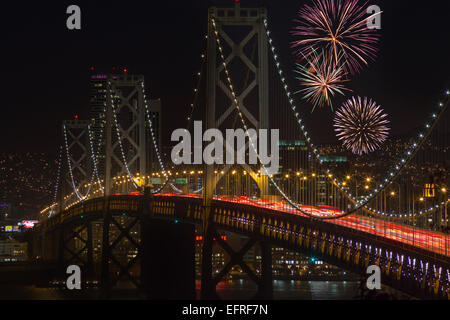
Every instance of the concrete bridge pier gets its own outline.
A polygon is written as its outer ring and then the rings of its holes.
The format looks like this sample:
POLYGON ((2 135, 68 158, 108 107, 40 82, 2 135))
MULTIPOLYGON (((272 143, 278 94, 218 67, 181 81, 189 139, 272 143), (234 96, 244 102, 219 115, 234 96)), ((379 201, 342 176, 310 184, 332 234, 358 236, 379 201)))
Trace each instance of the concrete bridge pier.
POLYGON ((266 242, 260 242, 261 252, 261 276, 260 281, 258 285, 258 291, 255 298, 259 300, 273 300, 273 285, 272 262, 272 248, 270 244, 266 242))
POLYGON ((142 255, 141 276, 142 290, 147 299, 156 300, 193 300, 196 298, 195 287, 195 226, 174 221, 170 221, 154 219, 150 217, 142 218, 141 227, 142 255))
POLYGON ((216 284, 214 281, 212 274, 212 257, 214 230, 212 226, 210 226, 204 231, 203 240, 202 253, 201 284, 201 300, 218 300, 220 299, 216 291, 216 284))

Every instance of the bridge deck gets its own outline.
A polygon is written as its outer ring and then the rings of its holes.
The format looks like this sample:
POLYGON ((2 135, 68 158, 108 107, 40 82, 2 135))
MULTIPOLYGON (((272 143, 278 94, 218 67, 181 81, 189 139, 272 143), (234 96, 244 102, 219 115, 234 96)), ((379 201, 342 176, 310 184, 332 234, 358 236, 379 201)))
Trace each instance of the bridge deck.
MULTIPOLYGON (((331 223, 371 234, 374 234, 387 239, 397 241, 446 256, 450 256, 450 235, 390 222, 374 218, 358 216, 350 216, 335 220, 327 220, 326 223, 331 223)), ((246 197, 232 198, 221 197, 216 199, 222 201, 269 209, 280 212, 307 217, 285 202, 281 201, 271 202, 267 200, 255 199, 251 199, 246 197)), ((302 209, 309 213, 322 216, 342 214, 338 209, 330 207, 321 207, 303 206, 302 209)), ((201 199, 202 195, 183 195, 165 194, 161 196, 197 198, 201 199)))
MULTIPOLYGON (((401 287, 412 295, 417 289, 424 298, 429 296, 450 299, 450 274, 449 235, 415 228, 374 218, 362 217, 357 215, 331 220, 319 220, 304 214, 282 201, 273 201, 243 197, 217 197, 210 203, 209 217, 218 228, 251 237, 249 241, 259 241, 309 254, 313 254, 332 264, 358 272, 365 272, 368 266, 374 264, 379 265, 385 276, 385 283, 394 287, 401 287)), ((67 242, 64 238, 64 233, 70 236, 69 240, 74 245, 75 239, 80 239, 80 230, 84 230, 88 233, 92 221, 102 221, 107 227, 104 231, 117 224, 116 216, 129 216, 132 221, 128 228, 148 220, 159 219, 171 221, 180 221, 190 224, 204 225, 205 211, 202 196, 197 195, 169 194, 161 194, 151 197, 132 195, 119 195, 97 198, 76 205, 39 223, 35 228, 34 237, 47 244, 49 260, 63 259, 65 248, 69 254, 69 261, 80 259, 79 254, 66 246, 67 242), (61 244, 53 246, 56 242, 61 244)), ((107 253, 124 237, 128 237, 128 229, 123 229, 112 245, 109 238, 110 232, 103 232, 102 244, 109 244, 102 248, 102 262, 105 267, 107 261, 119 261, 107 253)), ((303 206, 302 209, 320 215, 339 215, 339 209, 327 206, 317 207, 303 206)), ((89 234, 82 252, 89 251, 89 234)), ((35 249, 39 252, 42 246, 38 244, 35 249)), ((135 248, 139 249, 139 244, 134 242, 135 248)), ((125 269, 130 265, 127 261, 125 269)))

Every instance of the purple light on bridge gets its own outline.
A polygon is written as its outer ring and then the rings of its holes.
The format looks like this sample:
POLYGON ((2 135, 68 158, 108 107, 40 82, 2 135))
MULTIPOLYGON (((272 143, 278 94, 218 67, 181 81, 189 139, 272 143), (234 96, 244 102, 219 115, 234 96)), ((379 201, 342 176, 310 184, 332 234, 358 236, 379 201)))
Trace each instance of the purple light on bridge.
POLYGON ((107 79, 108 76, 106 75, 94 75, 90 77, 93 79, 107 79))

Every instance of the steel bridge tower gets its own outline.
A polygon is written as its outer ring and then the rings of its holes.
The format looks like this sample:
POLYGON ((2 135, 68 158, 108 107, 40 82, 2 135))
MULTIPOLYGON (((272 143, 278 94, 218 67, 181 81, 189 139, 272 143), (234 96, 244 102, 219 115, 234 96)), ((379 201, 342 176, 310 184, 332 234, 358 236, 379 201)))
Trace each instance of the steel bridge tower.
MULTIPOLYGON (((213 7, 209 9, 208 16, 207 62, 206 107, 206 129, 217 128, 223 128, 225 121, 233 115, 236 108, 232 93, 226 84, 225 68, 218 54, 215 30, 212 23, 213 18, 215 20, 219 36, 223 39, 229 48, 229 54, 225 57, 226 63, 230 65, 239 60, 243 63, 242 71, 247 72, 247 79, 239 90, 237 97, 240 109, 250 125, 248 126, 257 129, 269 129, 269 54, 268 39, 264 24, 267 14, 266 8, 241 8, 237 1, 234 8, 223 8, 213 7), (230 105, 221 111, 218 99, 219 94, 228 98, 230 105), (250 99, 253 94, 257 99, 257 110, 251 110, 246 104, 246 99, 250 99), (253 52, 249 53, 247 49, 252 40, 254 40, 253 52), (245 33, 245 37, 241 38, 245 33)), ((245 170, 257 181, 262 197, 268 196, 268 179, 265 175, 259 178, 251 167, 244 165, 245 170)), ((207 166, 206 173, 206 179, 205 198, 208 199, 212 197, 215 186, 213 166, 207 166)), ((226 166, 225 171, 229 171, 232 166, 226 166)))
MULTIPOLYGON (((226 64, 230 65, 235 63, 243 67, 231 71, 229 75, 234 80, 240 77, 245 78, 244 82, 240 84, 236 96, 240 109, 250 128, 258 129, 269 129, 269 55, 268 38, 265 28, 264 21, 267 16, 267 8, 242 8, 237 0, 233 8, 210 7, 208 14, 207 58, 206 111, 206 129, 224 129, 225 123, 236 110, 233 94, 226 82, 227 77, 224 64, 218 52, 217 36, 222 38, 228 47, 224 52, 226 64), (253 45, 253 50, 248 51, 251 41, 253 45), (248 74, 242 76, 242 72, 248 74)), ((204 239, 202 257, 202 297, 210 298, 215 296, 215 287, 212 280, 212 267, 211 260, 213 240, 217 236, 211 206, 213 196, 216 185, 214 165, 207 165, 205 171, 203 229, 204 239)), ((249 165, 243 165, 244 169, 256 180, 262 197, 268 196, 268 177, 263 175, 259 177, 249 165)), ((270 247, 262 243, 264 275, 271 274, 270 264, 271 256, 270 247)), ((263 279, 261 289, 271 293, 271 276, 263 279)), ((226 173, 232 168, 229 164, 225 169, 226 173)), ((250 144, 246 144, 247 151, 250 144)))
MULTIPOLYGON (((146 128, 146 118, 145 101, 143 88, 144 82, 144 77, 140 75, 133 75, 123 74, 121 75, 112 75, 108 76, 108 82, 105 131, 106 130, 105 189, 106 196, 111 195, 112 181, 112 177, 123 175, 128 178, 129 172, 136 177, 146 177, 148 168, 147 165, 147 146, 151 141, 147 139, 146 128)), ((131 189, 127 191, 135 191, 131 189)))
MULTIPOLYGON (((81 195, 86 189, 85 185, 91 183, 94 167, 91 160, 92 158, 90 143, 90 129, 91 122, 84 120, 67 120, 63 122, 63 129, 62 138, 63 142, 62 159, 64 165, 62 165, 63 179, 61 195, 70 194, 71 190, 75 192, 73 188, 76 188, 81 195)), ((78 200, 75 193, 73 196, 66 199, 61 199, 61 210, 63 210, 66 206, 71 204, 70 201, 74 202, 72 199, 78 200)))

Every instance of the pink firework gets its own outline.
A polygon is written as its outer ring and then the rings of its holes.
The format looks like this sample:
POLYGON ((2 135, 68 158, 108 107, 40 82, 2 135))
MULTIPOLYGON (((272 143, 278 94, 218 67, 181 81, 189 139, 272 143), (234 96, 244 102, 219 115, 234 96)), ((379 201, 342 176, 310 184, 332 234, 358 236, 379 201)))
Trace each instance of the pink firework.
POLYGON ((390 129, 386 126, 390 123, 387 119, 387 115, 383 113, 383 109, 372 100, 367 98, 356 97, 352 97, 335 113, 334 125, 337 136, 343 143, 346 148, 358 155, 367 154, 376 150, 387 139, 390 129))
POLYGON ((349 73, 354 74, 358 73, 362 70, 363 66, 367 66, 370 60, 374 60, 378 51, 377 46, 379 39, 379 35, 376 30, 368 28, 368 21, 372 20, 378 13, 371 15, 367 14, 367 2, 360 5, 358 0, 312 0, 312 5, 305 5, 299 12, 299 19, 295 20, 298 24, 292 32, 293 35, 300 38, 292 43, 292 47, 296 49, 296 54, 301 58, 310 56, 315 51, 322 48, 329 52, 330 55, 334 57, 336 63, 341 53, 346 62, 345 68, 349 73))
POLYGON ((330 106, 333 110, 332 99, 336 94, 344 95, 344 91, 351 91, 344 86, 345 78, 346 74, 340 57, 338 59, 338 64, 335 64, 333 59, 328 56, 323 52, 319 56, 314 50, 312 54, 309 58, 305 57, 307 63, 305 67, 297 63, 297 69, 295 72, 299 74, 297 78, 303 87, 305 88, 295 93, 302 93, 304 99, 310 101, 314 106, 313 111, 317 106, 322 107, 326 105, 330 106))

